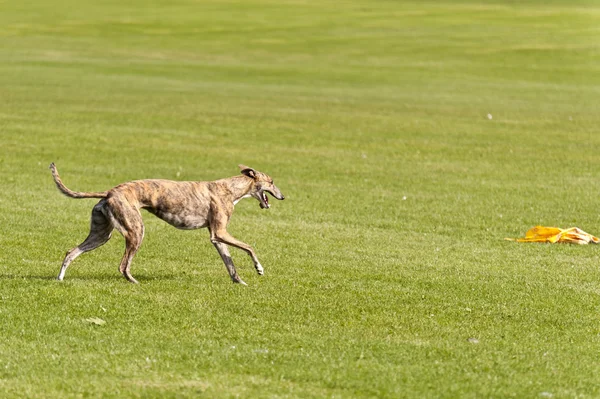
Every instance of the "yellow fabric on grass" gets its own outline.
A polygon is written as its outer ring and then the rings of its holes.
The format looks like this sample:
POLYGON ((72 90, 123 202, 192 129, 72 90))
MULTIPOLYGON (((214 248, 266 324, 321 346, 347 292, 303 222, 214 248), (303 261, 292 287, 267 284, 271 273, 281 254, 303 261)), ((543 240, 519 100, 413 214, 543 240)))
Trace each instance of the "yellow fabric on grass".
POLYGON ((576 227, 564 229, 553 227, 536 226, 525 233, 525 238, 511 239, 506 239, 508 240, 520 242, 530 242, 567 243, 586 244, 591 243, 596 244, 600 243, 600 239, 576 227))

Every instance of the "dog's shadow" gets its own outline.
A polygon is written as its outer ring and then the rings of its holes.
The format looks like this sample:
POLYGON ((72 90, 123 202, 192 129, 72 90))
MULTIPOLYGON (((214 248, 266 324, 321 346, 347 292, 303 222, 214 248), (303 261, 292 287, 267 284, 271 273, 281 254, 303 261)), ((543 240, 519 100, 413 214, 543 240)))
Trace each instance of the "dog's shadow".
POLYGON ((21 274, 0 274, 0 280, 38 280, 45 281, 43 280, 49 281, 57 278, 54 276, 31 275, 21 274))
MULTIPOLYGON (((132 284, 126 281, 122 276, 118 275, 99 274, 95 275, 75 276, 65 278, 63 281, 59 281, 55 275, 41 275, 37 274, 33 275, 25 274, 0 274, 0 280, 26 280, 49 281, 53 281, 58 284, 67 283, 70 281, 74 282, 97 281, 105 282, 122 280, 120 281, 125 285, 137 286, 136 284, 132 284)), ((173 275, 148 275, 140 274, 135 276, 140 283, 161 280, 172 281, 180 279, 180 277, 173 275)))

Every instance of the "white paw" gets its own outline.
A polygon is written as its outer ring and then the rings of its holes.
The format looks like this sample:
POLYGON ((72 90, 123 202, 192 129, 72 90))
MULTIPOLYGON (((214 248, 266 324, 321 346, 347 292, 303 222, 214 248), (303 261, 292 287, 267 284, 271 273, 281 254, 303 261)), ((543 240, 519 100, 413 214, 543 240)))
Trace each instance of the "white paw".
POLYGON ((264 269, 260 263, 255 266, 256 270, 259 275, 263 275, 264 273, 264 269))

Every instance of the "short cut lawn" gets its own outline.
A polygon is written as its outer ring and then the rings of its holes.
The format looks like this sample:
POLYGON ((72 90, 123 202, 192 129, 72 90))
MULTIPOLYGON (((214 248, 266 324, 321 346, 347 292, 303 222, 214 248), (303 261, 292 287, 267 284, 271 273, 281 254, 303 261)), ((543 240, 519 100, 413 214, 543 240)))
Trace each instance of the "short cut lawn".
POLYGON ((600 396, 600 248, 592 246, 517 244, 503 238, 520 236, 536 224, 583 229, 600 236, 600 4, 590 1, 298 1, 276 0, 210 1, 3 1, 0 7, 0 394, 4 398, 96 397, 393 398, 444 397, 592 398, 600 396), (66 185, 75 190, 100 192, 124 181, 145 178, 208 180, 237 175, 239 162, 270 174, 287 199, 264 212, 252 198, 237 205, 228 231, 254 247, 267 273, 257 276, 247 255, 232 248, 234 260, 247 287, 232 284, 206 230, 180 232, 145 212, 146 237, 131 269, 141 285, 130 284, 117 272, 125 241, 116 233, 108 244, 74 261, 62 283, 54 280, 65 252, 86 238, 93 200, 72 200, 57 192, 47 167, 55 161, 66 185))

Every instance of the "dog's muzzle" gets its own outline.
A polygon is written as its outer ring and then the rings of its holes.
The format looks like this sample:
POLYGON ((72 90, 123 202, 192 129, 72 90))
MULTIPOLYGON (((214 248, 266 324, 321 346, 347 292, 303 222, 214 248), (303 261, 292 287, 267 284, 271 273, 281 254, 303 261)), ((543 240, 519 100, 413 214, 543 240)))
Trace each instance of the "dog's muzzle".
POLYGON ((286 198, 285 197, 278 189, 277 192, 273 192, 269 190, 264 190, 259 193, 260 199, 260 206, 262 209, 266 209, 270 208, 270 206, 267 194, 268 193, 278 200, 283 200, 286 198))

